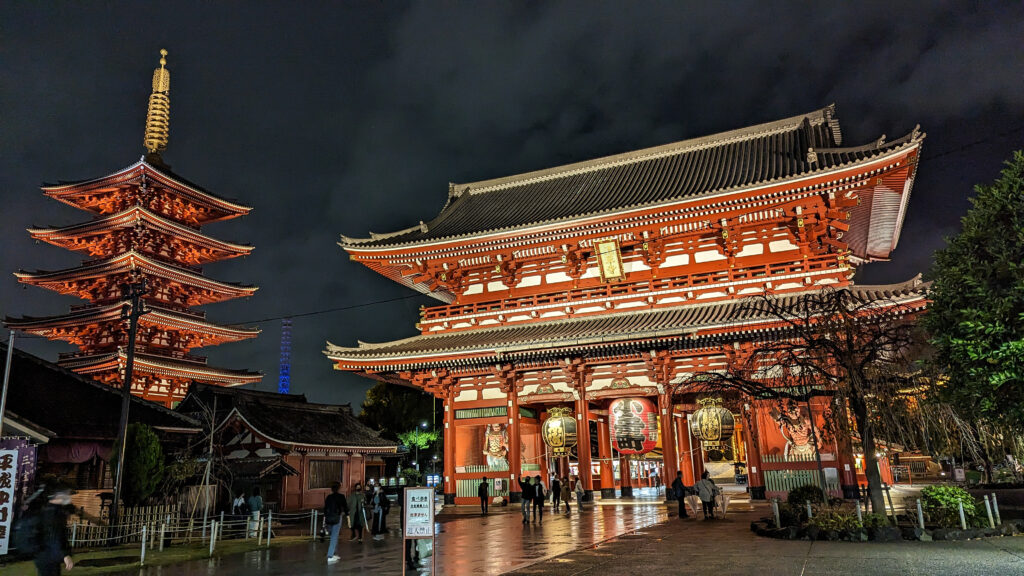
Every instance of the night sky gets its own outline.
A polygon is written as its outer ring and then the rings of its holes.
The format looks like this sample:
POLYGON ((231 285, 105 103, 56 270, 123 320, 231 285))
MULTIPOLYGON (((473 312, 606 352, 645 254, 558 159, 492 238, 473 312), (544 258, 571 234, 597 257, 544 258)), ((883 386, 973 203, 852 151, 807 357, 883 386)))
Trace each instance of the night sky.
MULTIPOLYGON (((873 3, 641 2, 600 3, 591 1, 549 3, 260 2, 80 3, 3 2, 0 6, 0 316, 64 314, 78 300, 16 283, 12 271, 74 267, 80 256, 30 239, 24 229, 32 225, 69 225, 89 216, 41 194, 39 184, 103 176, 127 166, 141 157, 145 108, 159 48, 167 48, 171 79, 171 135, 164 158, 175 172, 211 191, 255 208, 248 217, 204 227, 206 235, 257 246, 253 255, 204 267, 208 277, 261 286, 255 297, 206 307, 211 321, 256 324, 264 330, 259 339, 200 350, 213 365, 263 371, 262 390, 276 390, 281 316, 294 315, 292 389, 320 402, 360 402, 371 381, 335 371, 321 352, 327 340, 344 346, 414 335, 419 305, 436 303, 349 261, 336 242, 341 233, 358 238, 433 219, 446 199, 448 182, 469 182, 555 166, 784 118, 836 103, 846 146, 900 137, 919 123, 928 136, 900 242, 891 262, 868 265, 859 272, 860 283, 896 282, 928 269, 933 251, 958 227, 974 183, 992 181, 1013 149, 1024 146, 1024 3, 888 2, 873 3), (365 304, 358 308, 304 316, 308 312, 365 304)), ((72 346, 26 338, 18 346, 52 360, 72 346)))

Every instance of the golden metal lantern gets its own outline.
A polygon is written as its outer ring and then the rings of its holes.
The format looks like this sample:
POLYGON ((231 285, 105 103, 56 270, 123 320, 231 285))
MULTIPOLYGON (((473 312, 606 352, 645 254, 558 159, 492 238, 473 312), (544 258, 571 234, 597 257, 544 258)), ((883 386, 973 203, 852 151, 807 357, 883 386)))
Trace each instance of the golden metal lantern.
POLYGON ((721 406, 722 398, 707 398, 697 401, 703 406, 690 417, 689 422, 691 433, 700 440, 704 450, 721 450, 733 435, 735 428, 735 418, 729 410, 721 406))
POLYGON ((563 456, 568 454, 568 450, 577 444, 577 423, 569 408, 561 407, 556 407, 548 410, 548 417, 542 425, 542 437, 546 445, 551 448, 554 455, 563 456))

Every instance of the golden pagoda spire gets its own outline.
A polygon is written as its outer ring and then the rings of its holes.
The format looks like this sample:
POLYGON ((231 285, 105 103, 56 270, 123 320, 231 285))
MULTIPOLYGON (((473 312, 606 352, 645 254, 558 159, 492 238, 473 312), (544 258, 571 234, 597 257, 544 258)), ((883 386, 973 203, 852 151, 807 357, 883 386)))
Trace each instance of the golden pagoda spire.
POLYGON ((159 157, 160 152, 166 149, 169 137, 169 123, 170 103, 169 96, 170 74, 166 67, 166 57, 168 53, 166 49, 161 49, 160 67, 154 70, 152 82, 152 92, 149 99, 144 139, 144 145, 151 156, 159 157))

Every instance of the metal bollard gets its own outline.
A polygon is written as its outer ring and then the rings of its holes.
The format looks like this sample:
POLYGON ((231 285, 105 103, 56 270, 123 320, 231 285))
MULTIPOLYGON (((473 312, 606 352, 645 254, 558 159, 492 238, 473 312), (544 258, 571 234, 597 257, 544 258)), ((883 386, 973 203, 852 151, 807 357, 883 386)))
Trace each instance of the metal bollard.
POLYGON ((143 525, 142 528, 141 549, 140 566, 144 566, 145 562, 146 551, 147 537, 147 529, 146 525, 143 525))
POLYGON ((211 523, 211 528, 209 544, 209 555, 212 557, 215 547, 216 535, 217 525, 217 521, 213 520, 211 523))
POLYGON ((771 504, 774 516, 776 528, 781 528, 781 522, 779 508, 777 499, 773 498, 771 504))
POLYGON ((991 500, 996 522, 997 525, 1001 525, 1001 519, 997 502, 996 495, 995 493, 991 493, 991 500))
POLYGON ((77 533, 77 523, 76 523, 72 525, 72 531, 70 541, 70 547, 73 549, 75 546, 76 539, 77 533))
POLYGON ((807 500, 806 503, 806 507, 808 518, 809 519, 813 518, 813 516, 811 504, 809 500, 807 500))
POLYGON ((862 504, 860 500, 856 500, 856 510, 858 522, 862 525, 863 525, 863 521, 862 504))
POLYGON ((219 531, 218 535, 218 539, 222 540, 223 538, 224 517, 224 513, 223 510, 220 514, 220 518, 218 526, 219 531))
POLYGON ((967 526, 963 506, 963 502, 958 500, 958 504, 960 520, 962 530, 966 530, 967 526))
POLYGON ((262 515, 257 522, 257 537, 258 539, 257 546, 262 546, 263 520, 262 515))
POLYGON ((995 528, 995 523, 993 517, 992 510, 988 494, 983 496, 983 497, 990 528, 995 528))
POLYGON ((164 548, 165 533, 166 527, 166 523, 162 524, 160 528, 159 543, 159 551, 163 552, 164 548))
POLYGON ((922 500, 918 499, 916 501, 917 514, 918 518, 919 526, 924 531, 925 525, 921 501, 922 500))

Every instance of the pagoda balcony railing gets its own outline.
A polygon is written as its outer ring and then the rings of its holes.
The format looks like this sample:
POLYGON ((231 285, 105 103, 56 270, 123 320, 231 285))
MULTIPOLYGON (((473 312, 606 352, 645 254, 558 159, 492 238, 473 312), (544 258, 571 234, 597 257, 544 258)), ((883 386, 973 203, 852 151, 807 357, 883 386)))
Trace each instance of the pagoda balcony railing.
MULTIPOLYGON (((148 350, 140 347, 136 349, 136 353, 154 357, 193 363, 199 365, 205 365, 207 362, 207 357, 203 356, 198 356, 179 351, 148 350)), ((111 350, 94 350, 92 351, 78 351, 58 354, 58 361, 71 360, 90 357, 104 354, 111 353, 111 350)))
POLYGON ((553 293, 523 296, 491 301, 454 304, 425 308, 421 314, 421 322, 439 321, 467 315, 504 313, 546 305, 572 305, 580 302, 613 297, 635 295, 641 296, 648 293, 666 291, 697 290, 715 284, 763 279, 766 283, 774 277, 835 268, 836 254, 826 254, 807 258, 805 261, 768 264, 743 268, 719 270, 653 279, 646 282, 626 282, 567 290, 553 293))
MULTIPOLYGON (((206 316, 206 312, 189 309, 181 306, 162 303, 157 304, 153 304, 153 306, 173 311, 173 312, 199 320, 205 320, 206 316)), ((69 307, 71 312, 83 311, 108 305, 113 302, 100 303, 91 303, 72 305, 69 307)))

